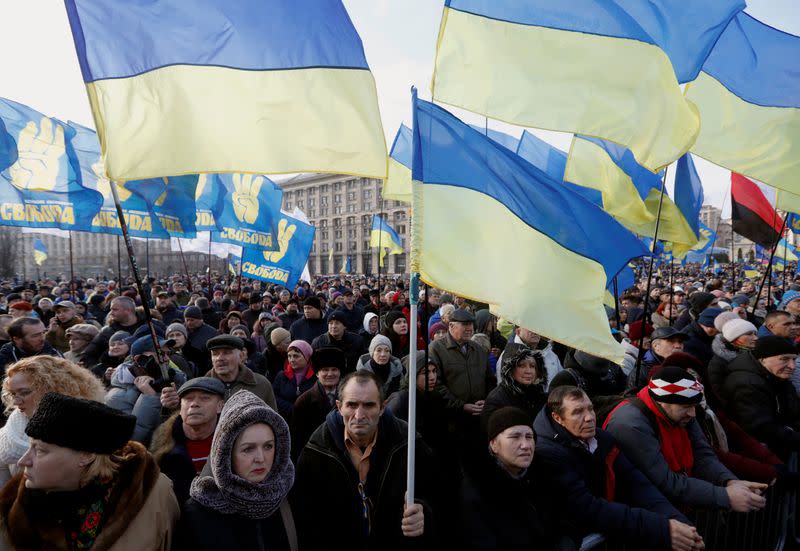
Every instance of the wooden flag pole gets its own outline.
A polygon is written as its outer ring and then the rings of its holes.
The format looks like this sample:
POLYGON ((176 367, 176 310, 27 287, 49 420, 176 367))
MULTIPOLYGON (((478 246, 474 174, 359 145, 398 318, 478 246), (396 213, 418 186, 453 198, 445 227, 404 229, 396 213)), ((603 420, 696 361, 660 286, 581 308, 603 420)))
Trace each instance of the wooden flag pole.
MULTIPOLYGON (((786 225, 788 217, 788 213, 783 219, 782 227, 776 238, 776 242, 772 248, 766 271, 762 279, 753 304, 750 309, 750 313, 754 313, 760 299, 764 286, 768 279, 770 279, 770 287, 767 289, 771 289, 771 279, 770 277, 772 265, 777 247, 786 225)), ((769 295, 767 298, 767 307, 769 307, 769 295)))
POLYGON ((70 275, 70 296, 72 301, 77 303, 77 299, 75 287, 75 278, 74 271, 73 254, 73 250, 72 231, 69 231, 69 253, 70 275))

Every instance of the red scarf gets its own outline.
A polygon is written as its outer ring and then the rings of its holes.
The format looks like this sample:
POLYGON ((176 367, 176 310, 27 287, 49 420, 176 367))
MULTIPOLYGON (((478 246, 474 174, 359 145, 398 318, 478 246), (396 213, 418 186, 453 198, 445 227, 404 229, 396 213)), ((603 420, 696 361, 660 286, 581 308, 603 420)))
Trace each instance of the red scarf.
MULTIPOLYGON (((284 374, 287 379, 291 381, 296 381, 295 375, 290 363, 287 360, 284 367, 284 374)), ((315 372, 314 372, 312 364, 308 362, 306 370, 304 373, 304 377, 303 380, 307 380, 314 376, 315 372)))
POLYGON ((691 476, 693 464, 693 451, 688 432, 685 428, 677 425, 670 420, 653 401, 646 386, 637 393, 637 397, 652 411, 657 421, 661 452, 668 464, 671 471, 678 473, 684 473, 691 476))

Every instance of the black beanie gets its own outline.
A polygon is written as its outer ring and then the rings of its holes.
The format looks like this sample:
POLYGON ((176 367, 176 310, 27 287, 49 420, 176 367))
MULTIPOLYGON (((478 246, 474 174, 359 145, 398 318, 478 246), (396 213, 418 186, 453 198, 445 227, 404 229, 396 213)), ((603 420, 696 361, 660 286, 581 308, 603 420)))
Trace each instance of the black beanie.
POLYGON ((794 344, 785 338, 777 336, 771 335, 759 338, 756 342, 753 352, 753 356, 758 359, 787 354, 797 354, 797 350, 794 344))
POLYGON ((403 317, 403 312, 399 310, 390 310, 386 315, 384 321, 385 327, 390 328, 393 326, 394 322, 403 317))
POLYGON ((121 448, 131 439, 136 423, 136 417, 107 406, 102 403, 50 392, 44 395, 35 412, 28 422, 25 432, 31 438, 74 450, 102 454, 111 454, 121 448))
POLYGON ((676 366, 666 366, 655 371, 648 384, 649 395, 655 401, 663 403, 687 405, 699 404, 703 396, 703 386, 688 371, 676 366))
POLYGON ((527 426, 533 428, 533 420, 531 416, 522 409, 510 406, 499 409, 492 413, 489 418, 487 427, 488 439, 492 440, 499 434, 511 427, 521 425, 527 426))
POLYGON ((303 306, 309 306, 321 311, 322 311, 322 309, 320 299, 315 296, 312 296, 308 298, 303 302, 303 306))

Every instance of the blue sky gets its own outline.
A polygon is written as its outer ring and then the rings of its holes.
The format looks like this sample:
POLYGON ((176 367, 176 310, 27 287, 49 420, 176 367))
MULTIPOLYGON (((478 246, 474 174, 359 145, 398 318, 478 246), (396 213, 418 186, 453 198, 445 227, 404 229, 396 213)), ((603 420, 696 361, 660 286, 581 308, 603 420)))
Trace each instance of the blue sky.
MULTIPOLYGON (((91 115, 73 46, 63 2, 59 0, 4 0, 0 8, 0 15, 5 24, 0 37, 0 51, 5 53, 0 61, 1 75, 0 95, 26 104, 41 111, 65 120, 70 119, 93 128, 91 115)), ((429 87, 443 0, 343 0, 363 40, 367 57, 376 79, 384 128, 389 144, 400 123, 410 119, 410 86, 416 85, 422 98, 430 99, 429 87)), ((800 36, 800 11, 797 0, 749 0, 747 12, 770 25, 800 36)), ((705 186, 706 202, 721 206, 729 186, 729 173, 698 158, 697 165, 705 186)), ((542 138, 562 149, 568 148, 571 135, 553 132, 534 131, 542 138)), ((455 113, 467 122, 483 125, 484 118, 465 111, 453 109, 455 113)), ((490 120, 489 127, 519 135, 521 129, 490 120)))

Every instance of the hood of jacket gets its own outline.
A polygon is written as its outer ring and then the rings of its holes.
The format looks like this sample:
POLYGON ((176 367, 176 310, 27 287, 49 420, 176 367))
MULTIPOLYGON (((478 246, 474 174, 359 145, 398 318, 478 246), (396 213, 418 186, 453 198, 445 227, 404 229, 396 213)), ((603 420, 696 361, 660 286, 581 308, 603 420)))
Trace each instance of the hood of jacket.
POLYGON ((376 313, 369 312, 365 314, 362 325, 363 329, 366 334, 376 334, 378 333, 370 333, 369 327, 371 320, 378 317, 376 313))
POLYGON ((290 458, 290 439, 288 426, 281 416, 264 403, 260 398, 247 391, 241 390, 229 398, 222 411, 214 436, 208 462, 212 474, 199 476, 191 483, 190 496, 204 506, 224 514, 236 514, 252 519, 264 519, 273 514, 285 499, 294 482, 295 470, 290 458), (252 483, 234 473, 232 469, 233 444, 244 430, 256 423, 265 423, 272 428, 275 438, 275 454, 271 470, 261 483, 252 483))
POLYGON ((712 350, 715 355, 727 362, 733 361, 738 355, 739 351, 719 334, 720 335, 715 336, 712 342, 712 350))

